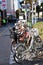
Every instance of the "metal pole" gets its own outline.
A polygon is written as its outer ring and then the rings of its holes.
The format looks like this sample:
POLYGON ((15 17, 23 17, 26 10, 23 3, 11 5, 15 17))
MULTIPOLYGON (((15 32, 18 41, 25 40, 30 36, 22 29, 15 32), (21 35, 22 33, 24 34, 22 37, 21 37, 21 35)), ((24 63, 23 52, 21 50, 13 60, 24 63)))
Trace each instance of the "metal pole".
POLYGON ((27 9, 26 0, 24 1, 25 7, 25 19, 27 23, 27 9))
POLYGON ((13 1, 13 16, 14 14, 14 0, 13 1))
POLYGON ((36 3, 35 6, 35 24, 37 22, 36 17, 36 3))
POLYGON ((32 1, 32 25, 33 23, 33 0, 32 1))
POLYGON ((34 0, 32 0, 32 24, 36 23, 36 4, 34 0), (35 8, 35 12, 34 10, 35 8), (34 21, 34 19, 35 19, 35 20, 34 21))
POLYGON ((26 7, 25 11, 26 9, 25 13, 25 18, 27 23, 27 4, 26 6, 26 7))

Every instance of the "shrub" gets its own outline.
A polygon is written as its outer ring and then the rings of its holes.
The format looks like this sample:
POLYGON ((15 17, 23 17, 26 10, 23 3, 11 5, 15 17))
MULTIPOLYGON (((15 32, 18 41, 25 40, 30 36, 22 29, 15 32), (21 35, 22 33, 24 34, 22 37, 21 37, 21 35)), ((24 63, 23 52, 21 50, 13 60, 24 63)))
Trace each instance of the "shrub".
POLYGON ((38 28, 40 37, 41 37, 42 40, 43 38, 43 22, 38 22, 32 26, 35 28, 38 28))

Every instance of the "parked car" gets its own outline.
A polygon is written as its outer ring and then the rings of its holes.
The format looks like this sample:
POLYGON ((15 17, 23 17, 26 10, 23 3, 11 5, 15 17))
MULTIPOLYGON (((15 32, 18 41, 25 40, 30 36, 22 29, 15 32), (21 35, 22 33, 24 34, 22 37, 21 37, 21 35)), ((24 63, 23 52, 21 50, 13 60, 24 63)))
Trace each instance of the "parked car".
POLYGON ((11 23, 16 23, 17 18, 14 16, 13 15, 9 15, 7 18, 8 22, 11 23))

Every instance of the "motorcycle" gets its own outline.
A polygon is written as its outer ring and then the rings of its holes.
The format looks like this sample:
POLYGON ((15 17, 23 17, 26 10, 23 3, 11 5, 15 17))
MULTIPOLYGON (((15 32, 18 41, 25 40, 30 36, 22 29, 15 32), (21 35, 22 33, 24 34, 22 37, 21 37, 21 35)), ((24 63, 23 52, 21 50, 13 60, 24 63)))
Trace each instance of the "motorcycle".
MULTIPOLYGON (((14 55, 14 56, 13 56, 15 61, 18 63, 22 62, 25 59, 25 60, 29 60, 29 61, 35 60, 37 58, 41 56, 43 56, 43 44, 41 38, 39 37, 39 32, 38 32, 38 29, 34 28, 29 29, 26 25, 24 25, 24 23, 23 24, 22 23, 19 23, 19 24, 15 24, 15 26, 12 31, 12 29, 10 29, 10 32, 11 32, 11 39, 12 39, 11 50, 14 55), (17 34, 17 42, 15 43, 15 39, 13 37, 15 33, 17 34), (24 26, 26 27, 24 28, 24 26), (28 32, 30 32, 28 33, 28 32), (21 24, 22 24, 22 25, 21 24), (22 26, 22 27, 21 27, 22 26), (30 33, 30 34, 29 34, 30 33)), ((16 37, 16 36, 15 37, 16 37)))
POLYGON ((26 45, 27 41, 26 42, 27 39, 25 37, 25 42, 23 43, 19 42, 19 43, 15 48, 15 54, 13 51, 14 55, 14 59, 17 63, 21 63, 24 59, 27 60, 32 61, 39 58, 41 56, 43 56, 43 44, 41 38, 39 36, 38 30, 34 28, 30 30, 30 34, 31 32, 30 36, 31 35, 28 46, 26 45))

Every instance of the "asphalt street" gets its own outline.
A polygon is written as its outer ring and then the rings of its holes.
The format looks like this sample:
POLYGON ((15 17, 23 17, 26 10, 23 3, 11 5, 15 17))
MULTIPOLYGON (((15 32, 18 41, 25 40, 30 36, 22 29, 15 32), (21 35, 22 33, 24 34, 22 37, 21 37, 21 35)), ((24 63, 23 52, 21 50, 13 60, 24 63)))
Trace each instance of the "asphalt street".
POLYGON ((14 26, 9 24, 0 28, 0 63, 8 63, 9 61, 10 52, 10 48, 11 42, 9 34, 11 34, 9 32, 9 28, 12 26, 14 26))
MULTIPOLYGON (((1 27, 0 28, 0 65, 10 65, 9 63, 10 53, 11 40, 9 35, 10 33, 9 34, 9 29, 12 25, 13 27, 13 24, 8 24, 8 25, 1 27)), ((30 62, 25 60, 20 64, 16 64, 18 63, 10 64, 13 65, 43 65, 43 60, 38 61, 34 61, 30 62)))

